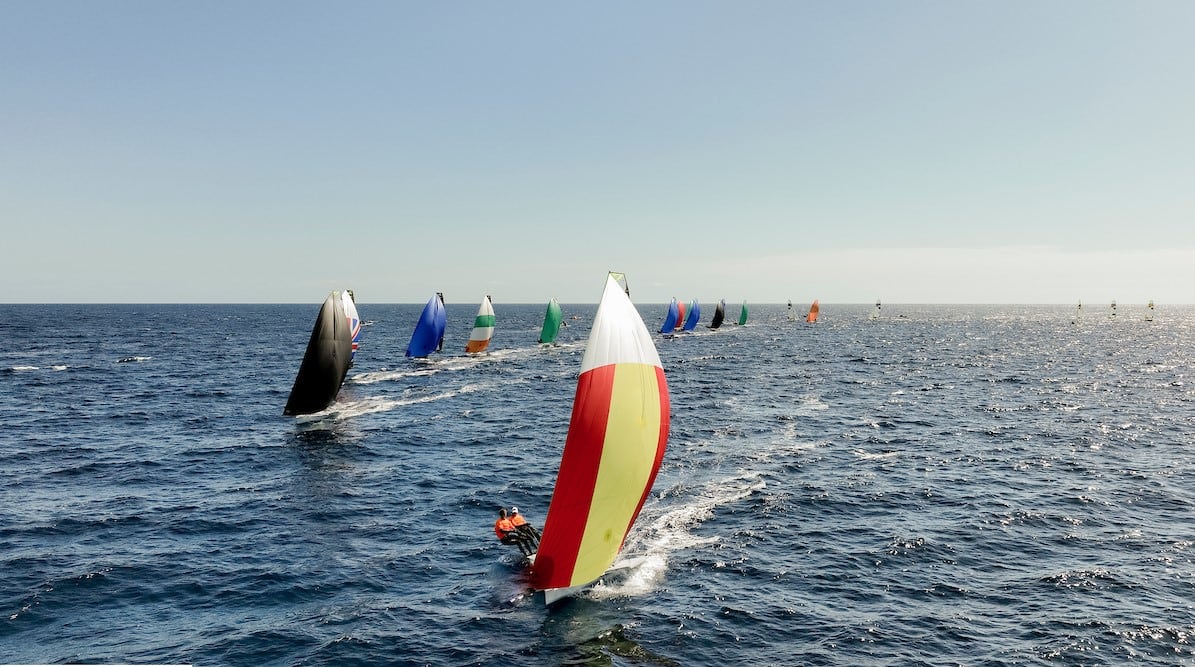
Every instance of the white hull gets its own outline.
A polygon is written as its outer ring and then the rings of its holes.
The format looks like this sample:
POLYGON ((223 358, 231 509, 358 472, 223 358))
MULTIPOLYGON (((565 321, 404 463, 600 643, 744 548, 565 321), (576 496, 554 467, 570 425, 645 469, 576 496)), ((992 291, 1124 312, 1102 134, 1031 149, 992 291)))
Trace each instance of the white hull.
POLYGON ((574 587, 547 589, 543 590, 545 597, 545 604, 550 605, 565 598, 574 596, 584 590, 585 586, 578 586, 574 587))

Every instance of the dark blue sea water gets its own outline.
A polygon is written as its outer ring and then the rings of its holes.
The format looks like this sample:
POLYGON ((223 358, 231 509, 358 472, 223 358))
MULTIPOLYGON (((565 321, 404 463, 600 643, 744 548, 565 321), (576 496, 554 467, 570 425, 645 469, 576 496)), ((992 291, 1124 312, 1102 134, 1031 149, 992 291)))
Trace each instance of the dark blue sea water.
MULTIPOLYGON (((1193 664, 1195 654, 1195 308, 1165 307, 1148 323, 1142 307, 1072 321, 1071 307, 886 305, 884 320, 868 322, 869 306, 824 304, 817 325, 787 321, 783 306, 754 306, 750 323, 657 341, 672 393, 672 433, 661 473, 626 546, 629 567, 578 598, 550 610, 527 592, 512 550, 497 543, 490 531, 497 507, 517 504, 535 524, 546 514, 593 306, 568 306, 559 347, 536 345, 544 305, 495 305, 499 325, 489 354, 470 358, 462 353, 477 304, 450 304, 446 351, 426 362, 402 356, 422 305, 360 305, 364 345, 337 402, 327 414, 296 419, 281 414, 319 308, 311 305, 0 306, 0 663, 192 663, 198 665, 1017 665, 1193 664)), ((658 329, 664 305, 640 306, 650 330, 658 329)))

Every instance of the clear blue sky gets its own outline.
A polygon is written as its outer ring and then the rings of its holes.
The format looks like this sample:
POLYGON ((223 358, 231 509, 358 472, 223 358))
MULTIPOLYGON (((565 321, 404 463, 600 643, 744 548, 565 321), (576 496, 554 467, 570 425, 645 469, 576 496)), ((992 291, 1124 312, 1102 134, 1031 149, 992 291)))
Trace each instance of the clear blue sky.
POLYGON ((1117 1, 663 2, 60 2, 0 0, 0 302, 320 302, 330 289, 353 288, 362 302, 423 302, 436 290, 454 302, 475 302, 488 292, 498 302, 596 302, 608 268, 627 272, 635 301, 702 300, 947 303, 1195 302, 1195 2, 1117 1))

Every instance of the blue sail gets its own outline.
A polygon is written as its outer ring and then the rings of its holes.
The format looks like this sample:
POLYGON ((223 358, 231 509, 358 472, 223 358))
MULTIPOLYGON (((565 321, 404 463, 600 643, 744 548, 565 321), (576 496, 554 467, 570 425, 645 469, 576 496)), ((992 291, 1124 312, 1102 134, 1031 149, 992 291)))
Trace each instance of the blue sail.
POLYGON ((425 357, 433 351, 437 351, 442 347, 444 335, 446 328, 446 313, 442 295, 438 293, 428 301, 423 310, 412 336, 406 352, 406 357, 425 357))
POLYGON ((700 308, 699 303, 695 298, 690 304, 689 310, 683 327, 683 331, 692 331, 698 324, 700 317, 700 308))
POLYGON ((669 306, 664 323, 660 330, 660 333, 665 334, 671 334, 676 327, 677 321, 679 317, 679 308, 676 300, 674 297, 669 306))

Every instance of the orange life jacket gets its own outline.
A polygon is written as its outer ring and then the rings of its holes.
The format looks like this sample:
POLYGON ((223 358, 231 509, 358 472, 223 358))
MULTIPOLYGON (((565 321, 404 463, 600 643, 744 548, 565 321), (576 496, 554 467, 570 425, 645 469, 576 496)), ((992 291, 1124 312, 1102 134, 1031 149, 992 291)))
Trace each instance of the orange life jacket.
POLYGON ((509 517, 511 523, 517 528, 528 523, 526 521, 521 514, 515 514, 509 517))
POLYGON ((509 518, 501 517, 494 523, 494 529, 495 533, 499 539, 504 538, 508 533, 515 532, 516 529, 509 518))

